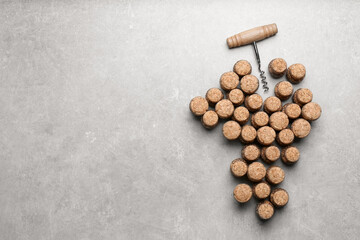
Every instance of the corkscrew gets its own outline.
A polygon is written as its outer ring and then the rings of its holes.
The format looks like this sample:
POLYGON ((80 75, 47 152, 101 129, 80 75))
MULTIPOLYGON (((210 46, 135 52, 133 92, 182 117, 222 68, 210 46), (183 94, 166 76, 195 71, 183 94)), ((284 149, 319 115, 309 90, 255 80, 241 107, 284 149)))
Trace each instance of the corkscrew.
POLYGON ((265 93, 269 90, 266 79, 265 72, 261 70, 261 61, 256 42, 262 40, 271 36, 275 35, 278 31, 276 24, 274 23, 275 24, 266 25, 254 28, 237 34, 231 37, 227 38, 227 43, 229 48, 232 48, 250 44, 252 43, 254 48, 258 65, 258 69, 260 73, 261 82, 265 93))

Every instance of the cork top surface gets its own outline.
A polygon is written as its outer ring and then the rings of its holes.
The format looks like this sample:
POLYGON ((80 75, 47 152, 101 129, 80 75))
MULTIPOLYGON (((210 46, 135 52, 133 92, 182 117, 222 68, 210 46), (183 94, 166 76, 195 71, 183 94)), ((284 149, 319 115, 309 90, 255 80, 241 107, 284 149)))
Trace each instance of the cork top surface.
POLYGON ((240 135, 241 130, 241 126, 235 121, 234 121, 230 120, 232 121, 227 121, 223 126, 223 135, 229 140, 233 140, 237 139, 240 135))
POLYGON ((254 126, 255 127, 262 127, 268 124, 269 120, 269 117, 267 113, 262 111, 259 111, 252 115, 252 123, 254 126))
POLYGON ((260 181, 265 177, 266 173, 266 169, 264 165, 262 163, 258 162, 253 162, 248 166, 248 170, 247 175, 249 179, 250 180, 255 182, 259 182, 260 181))
POLYGON ((294 119, 298 118, 301 114, 301 108, 298 104, 294 103, 289 103, 285 105, 284 106, 284 112, 290 119, 294 119))
POLYGON ((289 74, 293 80, 301 80, 305 77, 306 71, 305 66, 301 64, 297 63, 290 66, 288 70, 289 74))
POLYGON ((227 72, 223 74, 222 74, 220 78, 220 82, 221 88, 225 90, 225 91, 229 91, 236 88, 238 86, 239 82, 239 77, 236 73, 232 72, 227 72))
POLYGON ((285 176, 285 172, 280 167, 276 166, 272 166, 268 168, 266 174, 266 178, 268 181, 269 182, 273 184, 278 184, 282 182, 284 180, 285 176))
POLYGON ((278 139, 281 144, 286 145, 291 144, 294 140, 294 133, 289 129, 288 128, 281 130, 278 134, 278 139))
POLYGON ((269 145, 274 142, 276 135, 276 133, 273 128, 272 128, 268 126, 266 126, 259 128, 257 131, 257 139, 260 144, 265 145, 269 145))
POLYGON ((265 109, 269 112, 273 112, 280 111, 282 106, 280 105, 282 104, 280 99, 278 97, 272 96, 270 97, 269 97, 264 101, 264 105, 265 109))
POLYGON ((247 61, 245 60, 241 60, 236 62, 233 68, 233 71, 240 76, 244 76, 250 74, 252 70, 251 64, 247 61))
POLYGON ((292 146, 290 146, 284 149, 283 150, 285 159, 287 162, 294 163, 299 160, 300 156, 300 152, 299 151, 296 147, 292 146))
POLYGON ((256 129, 252 126, 248 125, 244 125, 242 129, 241 136, 242 139, 246 142, 251 142, 255 140, 257 134, 256 129))
POLYGON ((260 149, 255 145, 246 145, 242 150, 242 156, 245 160, 250 161, 254 161, 259 158, 260 154, 260 149))
POLYGON ((321 109, 320 105, 316 103, 312 102, 305 104, 302 109, 302 117, 307 120, 312 121, 317 120, 321 115, 322 110, 321 109))
POLYGON ((208 102, 215 103, 219 102, 220 100, 224 98, 224 96, 222 92, 219 88, 212 88, 208 90, 206 94, 206 100, 207 98, 208 102))
POLYGON ((273 73, 278 74, 282 74, 286 71, 287 67, 287 64, 285 60, 281 58, 275 58, 270 62, 269 67, 273 73))
POLYGON ((242 124, 243 124, 248 121, 250 114, 247 108, 246 108, 242 106, 238 107, 237 107, 234 112, 234 119, 242 124))
POLYGON ((294 121, 291 126, 291 129, 296 137, 299 138, 304 138, 309 135, 311 130, 311 126, 309 122, 306 120, 301 118, 294 121))
POLYGON ((304 104, 308 103, 312 101, 313 95, 311 91, 309 89, 305 88, 301 88, 297 90, 296 91, 294 95, 294 100, 295 102, 303 105, 304 104))
POLYGON ((270 195, 271 189, 270 185, 265 182, 260 182, 254 186, 254 194, 257 198, 261 199, 265 199, 266 198, 270 195))
POLYGON ((234 107, 231 101, 227 99, 223 99, 217 103, 215 107, 215 110, 219 117, 224 119, 227 118, 231 117, 234 111, 234 107))
POLYGON ((257 207, 256 211, 259 217, 264 220, 268 220, 269 219, 273 216, 274 212, 274 208, 272 204, 268 201, 265 201, 258 204, 257 207))
POLYGON ((196 96, 198 97, 193 98, 190 103, 190 106, 189 106, 192 113, 197 116, 202 116, 208 110, 209 106, 209 105, 206 99, 200 96, 196 96))
POLYGON ((287 81, 280 81, 275 87, 275 95, 280 98, 288 97, 292 95, 293 91, 293 87, 291 83, 287 81))
POLYGON ((217 125, 218 121, 218 118, 219 120, 217 113, 215 111, 209 110, 211 111, 207 111, 204 115, 203 114, 202 121, 205 126, 212 127, 217 125))
POLYGON ((259 81, 257 77, 253 75, 246 75, 241 79, 240 84, 240 86, 243 91, 247 94, 251 94, 255 93, 259 86, 259 81))
POLYGON ((233 193, 236 200, 241 203, 244 203, 250 200, 252 196, 252 190, 250 186, 246 184, 240 184, 236 186, 233 193))
POLYGON ((241 105, 243 103, 245 98, 243 92, 239 89, 236 88, 236 89, 231 90, 228 95, 228 99, 234 104, 237 105, 241 105))
POLYGON ((289 120, 287 115, 285 113, 281 112, 275 112, 270 116, 270 120, 269 122, 271 127, 275 130, 279 131, 286 128, 289 124, 289 120))
POLYGON ((265 157, 272 162, 276 161, 280 156, 280 151, 278 147, 274 146, 268 146, 270 147, 266 147, 264 151, 265 157))
POLYGON ((270 197, 270 201, 277 207, 281 207, 285 206, 288 202, 289 200, 289 196, 286 190, 285 190, 281 188, 275 188, 271 193, 270 197))
POLYGON ((262 97, 258 94, 253 94, 251 95, 246 97, 245 100, 245 104, 248 108, 248 109, 252 111, 259 110, 261 108, 263 101, 262 97))
POLYGON ((230 169, 233 175, 237 177, 241 177, 245 175, 247 172, 247 165, 246 161, 240 158, 233 160, 230 166, 230 169))

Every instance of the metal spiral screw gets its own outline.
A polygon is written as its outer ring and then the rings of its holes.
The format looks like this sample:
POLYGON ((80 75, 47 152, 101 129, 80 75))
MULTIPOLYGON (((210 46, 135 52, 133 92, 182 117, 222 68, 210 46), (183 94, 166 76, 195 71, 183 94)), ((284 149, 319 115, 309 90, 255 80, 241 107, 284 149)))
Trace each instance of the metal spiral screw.
POLYGON ((256 42, 254 40, 253 44, 257 60, 258 64, 258 69, 260 73, 260 75, 262 86, 264 90, 264 92, 267 92, 269 89, 270 88, 266 85, 268 84, 266 80, 265 72, 261 70, 261 63, 259 54, 256 42))

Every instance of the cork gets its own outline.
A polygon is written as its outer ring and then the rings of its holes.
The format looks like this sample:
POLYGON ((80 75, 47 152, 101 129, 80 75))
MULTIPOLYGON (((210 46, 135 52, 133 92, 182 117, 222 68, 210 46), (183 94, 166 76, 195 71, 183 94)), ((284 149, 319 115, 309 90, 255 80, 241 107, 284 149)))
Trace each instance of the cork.
POLYGON ((306 74, 306 70, 304 65, 297 63, 299 64, 294 64, 290 66, 287 70, 286 76, 289 81, 294 84, 297 84, 301 82, 304 78, 306 74))
POLYGON ((230 166, 230 170, 233 175, 233 176, 237 177, 241 177, 245 175, 246 175, 248 167, 246 161, 240 158, 233 160, 230 166))
POLYGON ((281 100, 278 98, 274 96, 270 96, 272 97, 268 97, 264 102, 264 110, 269 114, 276 112, 281 110, 282 106, 281 100))
POLYGON ((314 102, 309 102, 311 103, 308 103, 303 106, 301 114, 303 118, 309 121, 314 121, 318 119, 321 115, 322 110, 321 109, 320 105, 314 102))
POLYGON ((280 99, 283 101, 284 101, 290 98, 293 92, 293 87, 291 83, 287 81, 282 81, 278 83, 277 83, 274 89, 275 95, 280 99))
POLYGON ((223 119, 226 119, 231 117, 234 111, 234 107, 231 101, 227 99, 224 99, 220 101, 215 105, 215 110, 219 117, 223 119))
POLYGON ((240 106, 244 101, 245 97, 242 91, 241 90, 236 88, 236 89, 231 90, 227 95, 227 98, 232 102, 234 106, 240 106))
POLYGON ((305 88, 301 88, 297 90, 296 90, 293 96, 293 102, 299 104, 301 106, 306 104, 312 101, 313 95, 311 91, 309 89, 305 88))
POLYGON ((243 203, 247 202, 251 199, 252 195, 252 191, 251 187, 247 184, 238 184, 235 188, 233 192, 234 197, 239 203, 243 203))
POLYGON ((292 130, 295 136, 295 137, 300 138, 304 138, 309 135, 311 130, 311 126, 309 122, 307 120, 300 118, 293 122, 291 126, 291 130, 292 130))
POLYGON ((214 107, 216 104, 218 102, 224 98, 224 96, 222 92, 219 88, 212 88, 208 90, 205 97, 211 107, 214 107))
POLYGON ((240 141, 245 144, 253 143, 256 138, 257 134, 256 130, 253 126, 249 125, 244 125, 242 128, 242 130, 240 136, 240 141))
POLYGON ((248 145, 244 147, 243 148, 241 152, 242 158, 248 161, 254 161, 258 159, 260 155, 260 149, 255 145, 248 145))
POLYGON ((237 139, 240 135, 241 131, 241 126, 236 121, 230 120, 231 121, 227 121, 223 126, 223 127, 222 131, 225 138, 229 140, 233 140, 237 139))
POLYGON ((260 111, 255 113, 254 113, 251 118, 251 123, 255 128, 259 128, 267 125, 269 121, 269 117, 267 113, 262 111, 260 111))
POLYGON ((234 66, 233 69, 234 72, 241 77, 242 77, 251 73, 252 69, 251 65, 248 61, 244 60, 239 60, 241 61, 237 61, 234 66))
POLYGON ((282 77, 285 73, 287 69, 287 64, 285 60, 281 58, 275 58, 269 63, 268 68, 269 72, 273 78, 278 78, 282 77))
POLYGON ((287 128, 282 130, 277 134, 276 140, 280 146, 285 146, 289 145, 293 143, 295 137, 293 131, 287 128))
POLYGON ((277 131, 283 130, 284 129, 289 125, 289 121, 288 117, 285 113, 281 112, 274 112, 270 117, 269 123, 272 128, 277 131))
POLYGON ((276 135, 276 133, 274 129, 268 126, 266 126, 259 128, 257 131, 257 141, 262 145, 266 146, 270 145, 274 142, 276 135))
POLYGON ((203 115, 201 120, 204 127, 208 129, 211 129, 217 126, 219 118, 216 112, 211 110, 209 111, 208 111, 203 115))
POLYGON ((257 77, 253 75, 245 75, 240 81, 240 87, 244 93, 248 94, 249 95, 255 93, 259 86, 259 81, 257 77))
POLYGON ((245 107, 247 107, 250 112, 254 112, 260 110, 260 109, 262 106, 263 99, 262 98, 259 94, 254 94, 247 96, 245 99, 245 107))
POLYGON ((263 160, 265 162, 269 164, 273 163, 279 159, 280 155, 280 149, 278 147, 274 146, 269 146, 267 147, 263 147, 261 151, 261 157, 263 160))
POLYGON ((247 108, 240 106, 235 109, 233 115, 233 120, 235 120, 241 124, 242 125, 246 123, 249 119, 250 114, 247 108))
POLYGON ((238 86, 239 82, 239 77, 236 73, 232 72, 227 72, 223 74, 222 74, 220 78, 220 85, 223 90, 228 91, 229 91, 236 88, 238 86))
POLYGON ((209 106, 209 105, 206 99, 200 96, 197 96, 192 99, 189 105, 190 111, 196 116, 202 116, 208 110, 209 106))
POLYGON ((289 195, 285 189, 280 188, 276 188, 271 192, 270 199, 271 203, 276 207, 283 207, 288 203, 289 199, 289 195))
POLYGON ((283 149, 282 148, 281 154, 281 158, 284 163, 288 164, 292 164, 296 163, 299 159, 300 158, 300 154, 299 150, 295 147, 294 146, 290 146, 283 149))
POLYGON ((276 166, 272 166, 268 168, 266 172, 266 179, 269 183, 274 184, 274 185, 279 184, 284 180, 285 176, 285 172, 280 167, 276 166))
POLYGON ((257 204, 256 212, 260 219, 264 220, 268 220, 269 219, 273 216, 274 212, 274 208, 271 202, 270 202, 266 200, 257 204))
POLYGON ((287 115, 289 119, 297 119, 301 114, 301 108, 298 104, 294 103, 288 103, 283 106, 282 111, 287 115))
POLYGON ((263 181, 259 183, 258 183, 253 186, 253 192, 254 196, 258 199, 263 199, 267 198, 270 194, 271 192, 271 188, 269 184, 267 182, 263 181))
POLYGON ((262 163, 258 162, 252 162, 248 167, 248 169, 247 176, 249 180, 255 182, 259 182, 265 177, 266 173, 266 169, 262 163))

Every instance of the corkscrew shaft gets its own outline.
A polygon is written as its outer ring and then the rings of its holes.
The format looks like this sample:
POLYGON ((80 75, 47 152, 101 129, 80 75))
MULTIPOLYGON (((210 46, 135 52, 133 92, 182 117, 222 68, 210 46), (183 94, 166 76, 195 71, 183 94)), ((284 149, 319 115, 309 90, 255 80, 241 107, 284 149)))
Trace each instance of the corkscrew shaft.
POLYGON ((267 87, 266 75, 265 77, 265 72, 261 70, 261 62, 260 57, 257 46, 256 42, 255 41, 253 42, 254 50, 255 52, 258 65, 258 69, 260 73, 260 75, 262 86, 264 90, 264 92, 267 92, 269 89, 268 85, 267 87))

